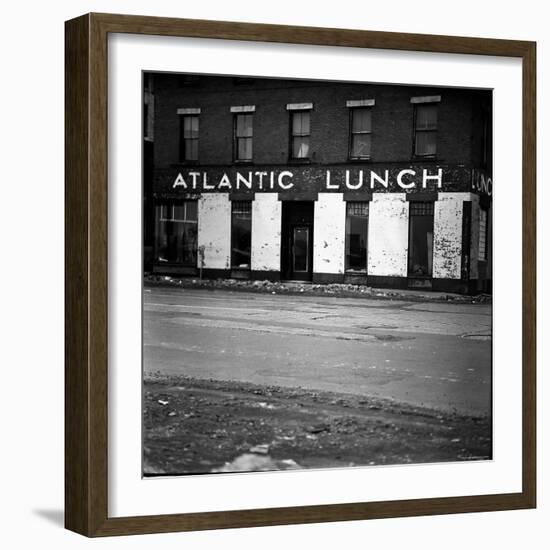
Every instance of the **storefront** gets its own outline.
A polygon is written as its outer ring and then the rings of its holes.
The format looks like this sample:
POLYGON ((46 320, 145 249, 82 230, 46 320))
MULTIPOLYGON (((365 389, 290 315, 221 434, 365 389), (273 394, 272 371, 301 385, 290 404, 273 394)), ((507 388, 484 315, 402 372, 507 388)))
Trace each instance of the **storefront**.
MULTIPOLYGON (((159 273, 211 277, 311 281, 315 283, 346 282, 380 287, 417 288, 469 293, 491 290, 491 200, 493 187, 487 154, 488 132, 483 122, 478 132, 486 134, 467 143, 458 133, 472 133, 472 127, 450 127, 448 136, 442 132, 442 120, 451 113, 456 121, 466 114, 473 125, 476 111, 487 113, 491 96, 473 97, 471 93, 449 92, 448 104, 442 109, 445 93, 419 96, 416 88, 394 87, 354 87, 354 96, 366 92, 375 99, 344 99, 352 93, 343 86, 340 105, 346 116, 339 158, 338 142, 322 142, 319 128, 326 128, 330 137, 331 107, 316 107, 316 102, 280 103, 277 116, 287 123, 286 151, 274 149, 275 135, 262 142, 261 131, 272 132, 274 122, 268 113, 258 122, 263 100, 274 111, 273 98, 267 101, 263 89, 248 89, 246 99, 256 101, 241 105, 211 105, 212 86, 208 79, 202 93, 155 88, 155 117, 154 224, 155 230, 153 271, 159 273), (399 158, 401 136, 390 118, 397 105, 410 111, 410 131, 403 139, 412 139, 412 157, 399 158), (225 112, 232 124, 218 157, 204 159, 203 147, 211 154, 222 131, 219 117, 225 112), (162 162, 157 152, 159 135, 163 137, 176 162, 162 162), (376 149, 384 127, 393 129, 392 148, 376 149), (177 135, 164 129, 171 114, 179 123, 177 135), (206 128, 208 108, 217 124, 215 135, 206 128), (384 103, 384 90, 389 98, 382 115, 374 110, 384 103), (231 159, 224 157, 226 148, 231 147, 231 159), (285 162, 264 161, 284 157, 285 162), (375 161, 377 156, 392 159, 375 161)), ((294 98, 296 94, 288 80, 278 93, 294 98)), ((326 86, 334 103, 339 88, 326 86)), ((323 86, 308 93, 322 99, 323 86)))
POLYGON ((491 180, 484 176, 484 194, 478 186, 481 177, 478 172, 435 165, 428 168, 387 168, 380 170, 329 168, 309 168, 209 171, 182 170, 162 174, 164 184, 171 188, 171 197, 157 198, 156 205, 155 272, 198 275, 200 268, 206 277, 300 280, 323 283, 342 282, 405 288, 409 287, 468 292, 479 290, 472 283, 481 270, 486 270, 488 254, 491 180))

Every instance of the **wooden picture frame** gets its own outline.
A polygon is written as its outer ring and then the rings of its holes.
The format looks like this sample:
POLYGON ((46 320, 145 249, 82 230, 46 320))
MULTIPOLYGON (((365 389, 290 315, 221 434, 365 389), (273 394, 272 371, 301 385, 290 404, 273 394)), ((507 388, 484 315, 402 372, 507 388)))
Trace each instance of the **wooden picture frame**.
POLYGON ((535 142, 536 46, 534 42, 350 30, 102 14, 88 14, 66 22, 65 177, 66 294, 65 419, 65 525, 69 529, 87 536, 101 536, 353 520, 531 508, 536 506, 536 331, 536 198, 535 183, 536 151, 535 142), (131 517, 108 517, 108 423, 107 390, 108 359, 107 340, 108 307, 107 212, 107 35, 117 33, 334 46, 511 57, 521 59, 523 99, 522 204, 523 221, 522 406, 522 491, 516 493, 308 506, 131 517))

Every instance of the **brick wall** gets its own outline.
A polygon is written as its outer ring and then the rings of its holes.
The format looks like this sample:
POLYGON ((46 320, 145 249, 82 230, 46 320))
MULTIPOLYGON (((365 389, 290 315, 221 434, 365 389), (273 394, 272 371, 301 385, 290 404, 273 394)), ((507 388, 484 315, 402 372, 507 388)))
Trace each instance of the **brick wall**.
POLYGON ((285 107, 287 103, 311 102, 311 162, 323 164, 348 162, 349 112, 345 101, 356 99, 375 99, 372 115, 372 145, 371 164, 393 162, 411 162, 413 135, 413 105, 409 102, 412 96, 441 95, 438 113, 437 163, 479 163, 479 145, 480 104, 488 101, 490 92, 419 87, 342 83, 330 83, 268 79, 254 79, 249 85, 231 77, 202 77, 189 83, 184 77, 171 75, 155 75, 155 166, 161 168, 179 163, 179 120, 177 109, 183 107, 200 107, 199 165, 227 165, 233 163, 233 117, 229 107, 237 105, 257 105, 254 117, 254 164, 287 164, 289 155, 289 114, 285 107))

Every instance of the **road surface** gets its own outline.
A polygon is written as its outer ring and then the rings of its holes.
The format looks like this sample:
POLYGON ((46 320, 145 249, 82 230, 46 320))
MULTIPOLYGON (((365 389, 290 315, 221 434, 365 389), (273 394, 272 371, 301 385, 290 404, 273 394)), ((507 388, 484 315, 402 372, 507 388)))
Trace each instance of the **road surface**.
POLYGON ((213 379, 387 398, 406 403, 476 416, 489 415, 491 410, 491 306, 484 304, 461 304, 312 296, 288 296, 240 292, 146 287, 144 291, 144 374, 182 375, 199 379, 213 379))

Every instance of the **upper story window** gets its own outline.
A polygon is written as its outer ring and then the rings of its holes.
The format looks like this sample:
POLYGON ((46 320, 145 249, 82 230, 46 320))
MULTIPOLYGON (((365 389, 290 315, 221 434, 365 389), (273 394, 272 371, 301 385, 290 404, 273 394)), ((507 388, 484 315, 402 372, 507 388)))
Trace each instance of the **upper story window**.
POLYGON ((177 109, 180 117, 180 162, 194 162, 198 161, 199 155, 199 119, 200 109, 196 108, 177 109))
POLYGON ((294 160, 307 160, 311 157, 310 144, 310 114, 313 107, 313 103, 302 103, 298 104, 287 104, 287 109, 290 113, 290 158, 294 160))
POLYGON ((414 104, 414 156, 421 157, 435 157, 437 149, 438 104, 441 99, 441 96, 424 96, 422 97, 413 97, 410 102, 414 104))
POLYGON ((369 159, 371 155, 372 129, 372 110, 368 107, 357 107, 350 110, 351 123, 350 126, 350 142, 349 155, 350 159, 369 159))
POLYGON ((296 159, 309 159, 310 155, 310 111, 291 111, 291 158, 296 159))
POLYGON ((244 114, 236 114, 234 125, 235 129, 234 133, 235 139, 235 144, 234 148, 236 161, 251 162, 253 157, 253 114, 249 113, 244 114))

